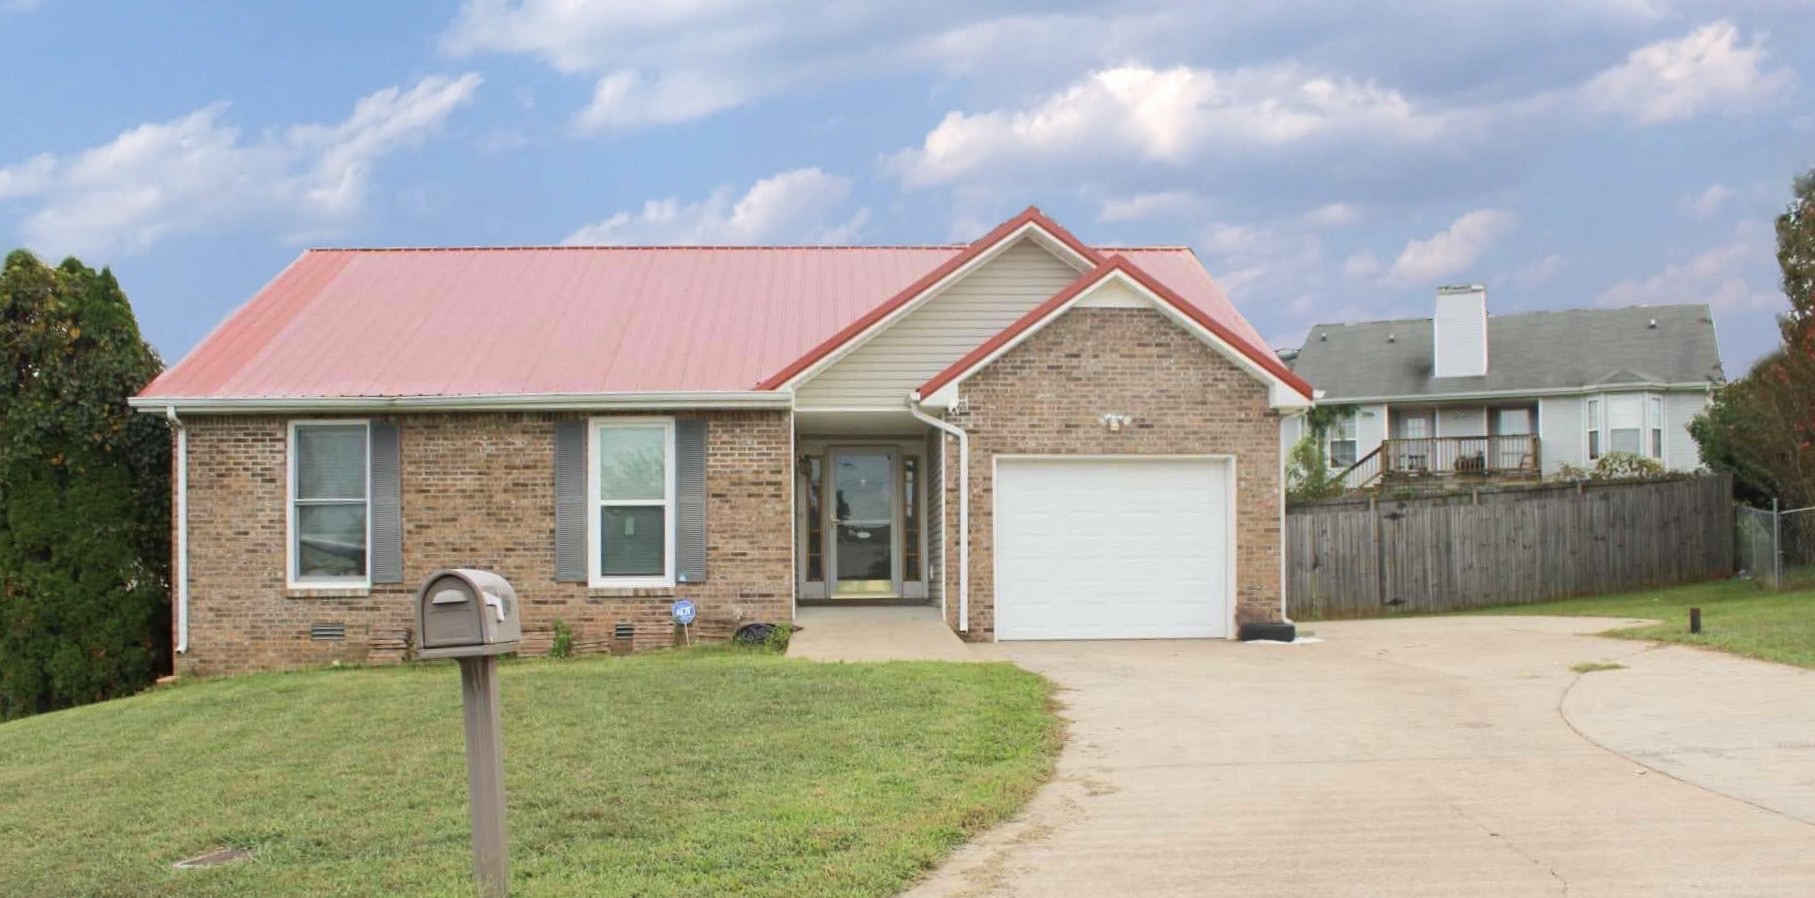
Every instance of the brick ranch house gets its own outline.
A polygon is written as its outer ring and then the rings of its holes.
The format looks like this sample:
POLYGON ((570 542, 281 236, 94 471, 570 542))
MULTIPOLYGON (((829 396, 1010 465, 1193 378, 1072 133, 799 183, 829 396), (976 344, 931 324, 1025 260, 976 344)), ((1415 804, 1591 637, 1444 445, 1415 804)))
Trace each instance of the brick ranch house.
POLYGON ((204 674, 408 656, 414 585, 442 566, 484 567, 509 578, 522 598, 527 651, 545 646, 554 619, 567 621, 582 648, 666 646, 675 639, 669 605, 682 596, 698 604, 703 635, 722 638, 743 622, 786 621, 806 603, 929 603, 966 639, 1232 637, 1242 623, 1283 620, 1281 421, 1310 407, 1311 387, 1277 361, 1187 248, 1091 248, 1032 207, 966 247, 578 247, 308 251, 131 402, 175 424, 175 638, 183 674, 204 674))

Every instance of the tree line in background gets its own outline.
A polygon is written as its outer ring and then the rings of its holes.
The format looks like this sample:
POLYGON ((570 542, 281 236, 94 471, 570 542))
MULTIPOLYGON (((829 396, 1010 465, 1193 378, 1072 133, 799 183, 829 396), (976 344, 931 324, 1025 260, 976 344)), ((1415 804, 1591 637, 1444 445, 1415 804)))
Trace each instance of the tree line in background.
POLYGON ((1709 408, 1689 425, 1705 464, 1714 469, 1733 473, 1741 498, 1761 505, 1778 498, 1785 508, 1815 506, 1815 377, 1815 168, 1795 179, 1793 199, 1775 223, 1782 288, 1790 307, 1777 317, 1782 339, 1778 348, 1758 361, 1745 376, 1718 389, 1709 408))
POLYGON ((0 278, 0 428, 0 720, 111 698, 145 688, 169 664, 170 442, 166 421, 132 412, 125 402, 161 371, 161 360, 142 339, 128 299, 109 270, 93 270, 72 258, 53 268, 22 249, 6 256, 0 278))

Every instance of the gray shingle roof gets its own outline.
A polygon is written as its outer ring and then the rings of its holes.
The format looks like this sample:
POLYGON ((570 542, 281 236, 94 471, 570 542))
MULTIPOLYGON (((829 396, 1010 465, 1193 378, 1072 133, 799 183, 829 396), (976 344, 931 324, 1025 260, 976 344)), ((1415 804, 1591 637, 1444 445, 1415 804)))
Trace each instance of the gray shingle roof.
POLYGON ((1432 319, 1315 325, 1291 366, 1329 399, 1362 398, 1550 390, 1634 383, 1704 383, 1724 380, 1709 306, 1700 304, 1547 311, 1488 316, 1489 366, 1485 377, 1433 379, 1432 319))

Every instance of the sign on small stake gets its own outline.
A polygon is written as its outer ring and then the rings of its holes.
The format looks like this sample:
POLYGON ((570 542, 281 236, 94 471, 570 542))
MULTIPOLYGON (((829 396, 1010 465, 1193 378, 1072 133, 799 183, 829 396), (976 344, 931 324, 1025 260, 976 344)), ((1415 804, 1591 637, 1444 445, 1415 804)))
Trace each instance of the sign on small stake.
POLYGON ((674 622, 682 628, 686 644, 692 645, 690 626, 696 619, 697 609, 692 601, 685 599, 680 599, 672 604, 671 612, 674 622))

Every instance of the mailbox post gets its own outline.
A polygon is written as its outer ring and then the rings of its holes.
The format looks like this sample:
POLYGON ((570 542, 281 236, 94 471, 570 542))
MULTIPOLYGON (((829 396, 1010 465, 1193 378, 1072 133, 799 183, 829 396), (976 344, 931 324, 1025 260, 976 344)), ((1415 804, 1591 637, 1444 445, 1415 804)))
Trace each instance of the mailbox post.
POLYGON ((426 659, 457 658, 461 670, 474 868, 479 894, 487 898, 504 898, 508 891, 508 848, 497 674, 497 656, 517 650, 522 630, 514 590, 507 580, 488 571, 455 568, 430 574, 417 596, 417 621, 422 649, 417 656, 426 659))

